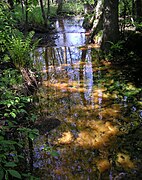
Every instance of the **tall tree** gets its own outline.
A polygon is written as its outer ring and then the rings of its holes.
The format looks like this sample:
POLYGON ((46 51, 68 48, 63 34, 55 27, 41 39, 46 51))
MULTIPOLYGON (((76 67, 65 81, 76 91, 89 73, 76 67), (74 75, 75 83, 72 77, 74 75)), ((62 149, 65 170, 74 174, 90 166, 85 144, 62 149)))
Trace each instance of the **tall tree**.
POLYGON ((132 13, 134 19, 135 17, 135 13, 136 15, 135 10, 135 0, 132 0, 132 13))
POLYGON ((136 0, 136 17, 138 22, 141 22, 142 18, 142 0, 136 0))
POLYGON ((104 13, 103 8, 103 0, 97 0, 95 7, 94 13, 95 12, 93 21, 92 28, 93 29, 91 35, 90 39, 92 43, 93 41, 94 43, 94 37, 99 31, 103 29, 103 11, 104 13))
POLYGON ((118 16, 118 8, 119 0, 98 0, 95 9, 95 24, 93 27, 93 29, 91 35, 91 39, 90 37, 91 42, 95 42, 93 41, 95 34, 96 36, 98 32, 102 30, 103 33, 102 38, 101 45, 101 49, 106 52, 109 51, 110 47, 111 47, 112 43, 116 43, 119 39, 119 33, 118 16))
POLYGON ((111 45, 111 43, 116 43, 119 39, 119 34, 118 17, 118 6, 119 0, 105 0, 104 3, 104 7, 103 24, 103 36, 102 40, 101 49, 105 51, 108 51, 111 45))
POLYGON ((50 13, 50 0, 47 1, 48 13, 50 13))
POLYGON ((45 28, 47 25, 47 19, 45 13, 44 7, 43 0, 40 0, 40 3, 42 15, 44 22, 45 28))
POLYGON ((25 31, 28 31, 28 11, 29 5, 28 7, 29 3, 28 5, 28 0, 25 0, 24 5, 25 3, 25 17, 26 15, 25 22, 25 31))
POLYGON ((63 0, 57 0, 58 6, 57 10, 57 14, 61 13, 62 11, 63 4, 63 0))
POLYGON ((14 7, 14 1, 13 0, 9 0, 7 1, 10 6, 10 9, 13 9, 14 7))

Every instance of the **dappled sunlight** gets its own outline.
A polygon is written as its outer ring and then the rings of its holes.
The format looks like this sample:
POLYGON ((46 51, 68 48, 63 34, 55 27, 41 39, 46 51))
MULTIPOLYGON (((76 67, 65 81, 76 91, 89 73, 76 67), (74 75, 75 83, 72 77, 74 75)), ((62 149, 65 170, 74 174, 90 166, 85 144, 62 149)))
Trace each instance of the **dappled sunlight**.
POLYGON ((117 166, 119 166, 125 168, 134 169, 135 166, 129 155, 124 153, 118 153, 117 155, 117 159, 116 160, 117 166))
POLYGON ((121 114, 120 107, 115 108, 111 107, 109 108, 102 108, 100 113, 103 118, 108 119, 106 118, 111 118, 112 116, 113 120, 115 118, 120 118, 121 116, 120 112, 121 114))
POLYGON ((107 159, 99 159, 97 160, 96 161, 96 165, 98 169, 101 173, 111 168, 111 164, 109 160, 107 159))
POLYGON ((127 85, 126 89, 128 90, 132 90, 132 91, 136 89, 136 87, 131 83, 127 83, 127 85))
POLYGON ((81 64, 82 65, 86 65, 86 62, 82 61, 79 61, 72 65, 74 68, 79 68, 81 64))
MULTIPOLYGON (((76 140, 76 144, 83 147, 84 148, 102 148, 103 146, 107 146, 110 142, 111 138, 113 138, 113 136, 117 135, 119 131, 117 127, 113 125, 109 122, 108 121, 104 123, 105 122, 99 121, 90 121, 86 122, 86 129, 80 131, 79 136, 76 140)), ((82 123, 81 125, 83 125, 82 123)))
POLYGON ((62 137, 58 139, 58 143, 61 144, 69 144, 74 140, 73 137, 73 136, 69 130, 68 132, 64 132, 62 135, 62 137))
POLYGON ((110 101, 114 99, 118 98, 118 93, 119 92, 115 91, 112 93, 108 92, 108 89, 104 87, 103 88, 103 83, 101 88, 100 86, 98 89, 98 87, 93 90, 92 97, 94 97, 94 99, 97 97, 101 97, 104 102, 105 104, 107 100, 110 101))
POLYGON ((108 67, 104 67, 106 66, 102 67, 95 67, 93 70, 94 73, 101 72, 99 71, 104 71, 108 70, 108 67))
MULTIPOLYGON (((103 123, 102 121, 86 121, 86 129, 77 131, 76 134, 78 134, 77 138, 71 131, 69 131, 69 126, 65 124, 58 128, 58 133, 62 127, 63 126, 67 128, 68 130, 62 133, 58 136, 56 138, 52 143, 53 143, 58 147, 60 147, 59 150, 61 161, 62 163, 58 166, 54 166, 54 173, 57 175, 67 175, 67 177, 71 177, 71 178, 75 177, 75 173, 76 173, 76 177, 81 177, 77 175, 80 171, 85 173, 86 174, 88 173, 93 174, 97 172, 98 169, 100 173, 102 173, 111 168, 111 164, 108 158, 109 153, 108 149, 116 135, 117 135, 119 131, 118 131, 117 127, 108 122, 103 123), (96 157, 94 157, 93 152, 94 149, 98 149, 100 151, 100 155, 96 157), (92 165, 97 167, 95 168, 97 169, 92 169, 92 165)), ((78 127, 78 126, 82 126, 82 128, 85 128, 83 124, 80 124, 76 122, 76 128, 80 129, 78 127)), ((85 125, 85 120, 84 123, 85 125)))
POLYGON ((105 67, 109 67, 107 66, 111 67, 111 62, 106 60, 101 60, 101 62, 105 67))
MULTIPOLYGON (((85 113, 85 112, 89 111, 94 110, 94 107, 91 105, 86 105, 85 107, 83 103, 82 105, 80 104, 75 106, 74 105, 74 110, 77 110, 79 113, 81 111, 85 113)), ((96 104, 96 108, 99 108, 98 104, 97 106, 96 104)))
POLYGON ((100 49, 100 45, 96 43, 90 43, 84 46, 79 47, 80 50, 83 50, 94 49, 92 48, 96 49, 100 49))
POLYGON ((44 82, 44 85, 48 87, 58 88, 56 89, 61 90, 72 92, 84 92, 88 90, 86 88, 82 88, 78 85, 77 85, 74 83, 70 84, 72 83, 53 83, 55 84, 48 82, 44 82))

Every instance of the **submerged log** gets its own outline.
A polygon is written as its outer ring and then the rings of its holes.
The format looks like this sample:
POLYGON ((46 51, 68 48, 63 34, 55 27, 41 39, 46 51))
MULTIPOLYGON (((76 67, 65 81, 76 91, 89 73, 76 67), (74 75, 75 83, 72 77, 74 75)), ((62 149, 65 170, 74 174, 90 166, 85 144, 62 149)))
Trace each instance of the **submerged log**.
POLYGON ((55 128, 57 128, 61 123, 61 121, 56 118, 52 117, 51 118, 45 117, 45 119, 42 119, 38 121, 38 119, 35 125, 34 124, 34 128, 37 128, 39 130, 39 134, 42 135, 46 134, 55 128))

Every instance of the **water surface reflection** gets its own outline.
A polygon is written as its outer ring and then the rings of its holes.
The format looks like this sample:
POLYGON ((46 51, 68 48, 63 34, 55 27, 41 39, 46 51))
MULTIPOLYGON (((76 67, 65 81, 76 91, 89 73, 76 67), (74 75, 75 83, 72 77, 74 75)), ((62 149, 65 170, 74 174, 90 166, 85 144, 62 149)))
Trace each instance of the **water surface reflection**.
POLYGON ((76 46, 76 47, 81 45, 85 45, 85 31, 82 26, 83 20, 83 18, 77 17, 76 18, 62 19, 58 19, 55 24, 58 34, 58 38, 55 40, 55 44, 59 47, 63 47, 68 46, 66 47, 76 46))
MULTIPOLYGON (((59 119, 61 121, 61 125, 49 132, 45 123, 43 130, 47 129, 46 135, 42 135, 35 141, 35 161, 34 166, 38 175, 43 179, 117 179, 126 179, 131 177, 140 179, 141 177, 140 170, 142 166, 140 165, 142 156, 140 152, 142 136, 140 136, 142 131, 140 126, 141 122, 140 111, 141 105, 139 96, 136 97, 136 101, 130 100, 122 91, 124 87, 126 91, 134 92, 135 88, 134 84, 125 80, 121 72, 118 68, 113 67, 111 63, 105 60, 98 60, 96 50, 92 49, 84 49, 82 50, 77 47, 71 47, 67 46, 63 47, 59 46, 60 47, 47 47, 39 48, 37 51, 36 61, 40 61, 44 76, 44 80, 42 88, 38 95, 41 118, 39 123, 45 122, 48 117, 59 119), (55 153, 58 152, 59 156, 55 153)), ((64 31, 65 28, 60 30, 64 31)))

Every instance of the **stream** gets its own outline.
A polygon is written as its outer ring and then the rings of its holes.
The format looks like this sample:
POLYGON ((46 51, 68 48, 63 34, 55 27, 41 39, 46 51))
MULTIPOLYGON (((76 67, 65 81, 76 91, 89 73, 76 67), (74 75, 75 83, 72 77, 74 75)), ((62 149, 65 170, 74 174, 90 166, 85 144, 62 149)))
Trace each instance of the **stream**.
POLYGON ((116 67, 110 62, 99 57, 98 48, 94 48, 90 46, 85 45, 86 40, 85 31, 82 27, 83 18, 74 17, 72 18, 60 19, 56 21, 57 37, 54 46, 50 46, 46 45, 38 48, 35 52, 35 63, 39 65, 42 70, 44 80, 42 86, 37 94, 38 103, 38 111, 41 116, 38 122, 40 134, 39 138, 34 141, 34 171, 37 176, 44 180, 50 179, 61 180, 81 180, 129 179, 142 179, 141 168, 142 170, 142 132, 141 123, 142 119, 141 98, 140 94, 133 98, 129 98, 130 93, 135 93, 137 84, 139 83, 139 79, 132 74, 123 67, 116 67))

